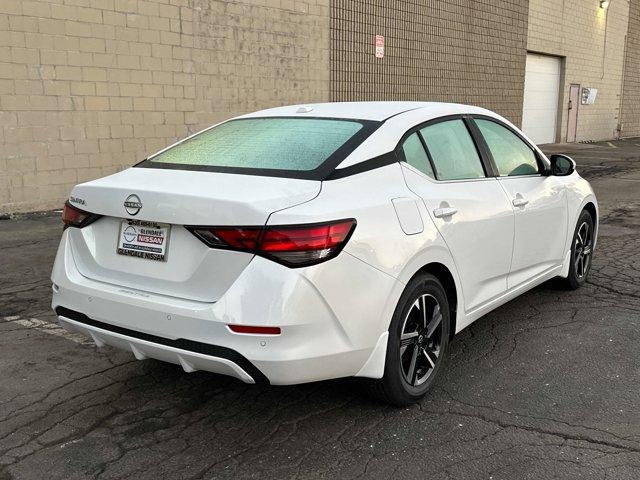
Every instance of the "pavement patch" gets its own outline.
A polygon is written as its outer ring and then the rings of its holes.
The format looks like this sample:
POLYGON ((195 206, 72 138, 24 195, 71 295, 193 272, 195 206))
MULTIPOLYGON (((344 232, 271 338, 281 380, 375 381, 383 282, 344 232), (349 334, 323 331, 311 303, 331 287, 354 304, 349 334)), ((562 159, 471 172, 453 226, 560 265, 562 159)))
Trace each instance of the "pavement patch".
POLYGON ((93 342, 85 336, 81 334, 72 333, 57 324, 35 318, 22 318, 19 316, 8 316, 3 318, 5 322, 11 322, 26 328, 33 329, 52 335, 64 338, 73 342, 86 345, 93 345, 93 342))

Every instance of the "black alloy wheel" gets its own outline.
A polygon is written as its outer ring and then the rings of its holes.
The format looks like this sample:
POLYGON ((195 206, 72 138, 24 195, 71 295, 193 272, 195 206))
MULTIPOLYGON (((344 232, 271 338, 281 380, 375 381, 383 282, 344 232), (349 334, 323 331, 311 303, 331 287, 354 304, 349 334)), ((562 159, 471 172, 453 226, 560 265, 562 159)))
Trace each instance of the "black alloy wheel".
POLYGON ((433 372, 439 356, 442 339, 442 315, 440 305, 435 297, 429 294, 423 294, 412 305, 404 320, 400 342, 400 366, 404 380, 412 387, 421 386, 433 372))
POLYGON ((571 263, 569 267, 568 275, 564 282, 565 286, 569 289, 576 289, 583 285, 587 280, 592 264, 595 235, 595 230, 594 221, 589 211, 583 210, 580 215, 575 229, 571 247, 571 263))
POLYGON ((407 285, 397 305, 390 323, 383 379, 368 382, 370 392, 378 399, 397 406, 404 406, 422 400, 429 391, 437 376, 447 355, 450 336, 450 312, 447 294, 438 278, 428 273, 418 273, 407 285))

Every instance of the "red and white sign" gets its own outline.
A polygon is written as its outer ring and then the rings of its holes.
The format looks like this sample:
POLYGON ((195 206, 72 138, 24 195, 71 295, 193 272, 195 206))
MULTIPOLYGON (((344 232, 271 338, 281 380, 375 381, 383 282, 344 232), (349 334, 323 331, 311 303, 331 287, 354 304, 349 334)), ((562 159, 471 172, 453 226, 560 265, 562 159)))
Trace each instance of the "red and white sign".
POLYGON ((378 58, 383 58, 384 56, 384 36, 380 35, 376 35, 375 42, 375 57, 378 58))

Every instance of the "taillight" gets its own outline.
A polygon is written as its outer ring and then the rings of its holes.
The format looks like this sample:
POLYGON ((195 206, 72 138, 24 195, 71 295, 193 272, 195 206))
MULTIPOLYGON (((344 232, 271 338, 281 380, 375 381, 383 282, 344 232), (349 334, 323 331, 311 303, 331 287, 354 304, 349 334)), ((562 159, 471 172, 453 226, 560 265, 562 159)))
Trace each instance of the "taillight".
POLYGON ((337 255, 343 247, 355 226, 355 220, 349 220, 319 225, 283 227, 274 226, 265 228, 260 241, 260 251, 263 255, 268 256, 286 265, 294 266, 309 265, 321 262, 337 255))
POLYGON ((260 227, 217 227, 186 227, 193 233, 208 245, 215 248, 228 248, 240 250, 255 250, 258 244, 259 237, 262 230, 260 227))
POLYGON ((299 267, 313 265, 325 261, 338 255, 348 240, 356 225, 356 221, 351 219, 316 224, 255 227, 207 227, 191 226, 185 227, 210 247, 244 251, 263 256, 290 267, 299 267))
POLYGON ((84 211, 73 206, 67 202, 64 206, 62 215, 63 225, 64 223, 63 229, 70 227, 82 228, 88 225, 100 217, 99 215, 84 211))

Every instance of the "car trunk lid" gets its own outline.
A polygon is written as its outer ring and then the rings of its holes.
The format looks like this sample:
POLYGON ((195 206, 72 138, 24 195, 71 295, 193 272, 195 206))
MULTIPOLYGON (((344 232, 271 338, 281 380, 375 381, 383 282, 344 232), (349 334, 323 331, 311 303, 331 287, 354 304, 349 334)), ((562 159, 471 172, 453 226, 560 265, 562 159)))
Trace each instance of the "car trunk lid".
POLYGON ((213 302, 219 299, 241 273, 254 256, 249 253, 209 248, 186 229, 184 225, 230 226, 263 226, 271 213, 311 200, 320 192, 321 182, 317 181, 261 176, 144 168, 132 168, 116 174, 77 186, 70 196, 71 205, 104 216, 83 229, 69 228, 69 235, 75 261, 81 274, 89 278, 138 290, 206 302, 213 302), (123 231, 130 223, 134 226, 165 226, 167 234, 164 261, 119 254, 118 249, 122 244, 123 231))

